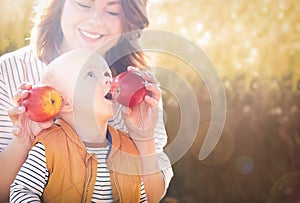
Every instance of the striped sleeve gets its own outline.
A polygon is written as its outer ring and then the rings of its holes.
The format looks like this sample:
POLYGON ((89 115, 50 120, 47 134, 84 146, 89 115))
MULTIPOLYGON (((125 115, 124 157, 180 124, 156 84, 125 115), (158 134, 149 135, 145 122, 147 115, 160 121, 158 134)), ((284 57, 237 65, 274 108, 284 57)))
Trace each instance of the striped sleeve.
POLYGON ((46 167, 46 163, 45 150, 44 145, 38 142, 29 152, 28 156, 26 161, 21 168, 16 177, 10 188, 10 202, 18 203, 21 202, 41 202, 41 197, 43 193, 44 189, 49 177, 49 173, 46 167))
POLYGON ((145 191, 144 184, 142 181, 141 186, 141 192, 140 203, 144 203, 148 202, 147 199, 146 192, 145 191))
POLYGON ((11 132, 12 128, 12 123, 8 116, 7 110, 12 106, 11 101, 8 90, 9 88, 7 87, 5 79, 4 80, 5 69, 7 62, 6 63, 2 56, 0 62, 0 152, 2 152, 7 145, 11 142, 12 138, 11 132))
POLYGON ((24 63, 22 59, 16 52, 12 52, 1 56, 0 61, 0 152, 4 150, 8 144, 12 141, 13 136, 11 132, 12 130, 12 123, 7 113, 8 109, 13 106, 12 98, 18 87, 23 80, 24 79, 23 72, 24 67, 24 63))

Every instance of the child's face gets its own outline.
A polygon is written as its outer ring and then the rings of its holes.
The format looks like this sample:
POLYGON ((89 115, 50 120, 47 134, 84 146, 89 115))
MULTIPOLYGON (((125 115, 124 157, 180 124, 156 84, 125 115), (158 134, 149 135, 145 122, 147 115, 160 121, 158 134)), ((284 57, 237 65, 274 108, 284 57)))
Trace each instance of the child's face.
POLYGON ((62 55, 49 64, 47 72, 41 82, 44 84, 50 85, 57 89, 60 92, 64 99, 64 106, 60 114, 63 118, 64 113, 72 113, 75 120, 77 116, 84 119, 96 119, 98 123, 101 122, 105 122, 112 117, 115 111, 115 103, 108 97, 112 78, 110 69, 102 57, 88 50, 82 49, 77 49, 62 55))

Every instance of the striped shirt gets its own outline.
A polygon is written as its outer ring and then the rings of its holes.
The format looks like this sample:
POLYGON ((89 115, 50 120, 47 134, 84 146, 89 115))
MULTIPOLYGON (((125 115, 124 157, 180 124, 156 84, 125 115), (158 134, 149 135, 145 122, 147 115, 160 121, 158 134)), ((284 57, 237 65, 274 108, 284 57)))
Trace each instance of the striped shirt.
MULTIPOLYGON (((30 151, 28 157, 26 161, 23 165, 11 186, 10 201, 11 202, 19 203, 24 202, 40 202, 41 198, 49 177, 49 173, 47 169, 46 164, 45 148, 43 144, 37 143, 30 151)), ((109 151, 109 146, 103 148, 91 148, 87 147, 88 153, 92 153, 96 154, 98 163, 97 168, 97 175, 91 202, 96 202, 109 203, 113 202, 112 191, 110 179, 110 173, 106 163, 106 158, 109 151)), ((147 202, 146 194, 143 183, 141 183, 141 193, 140 202, 147 202)))
MULTIPOLYGON (((0 57, 0 152, 2 152, 12 140, 13 137, 12 133, 12 123, 8 116, 7 110, 14 105, 12 101, 13 96, 20 84, 26 81, 35 84, 39 82, 46 67, 46 65, 39 60, 33 50, 32 46, 27 46, 16 51, 4 55, 0 57)), ((165 192, 173 175, 173 173, 170 162, 163 149, 167 142, 167 136, 164 123, 162 101, 159 104, 159 111, 158 122, 154 132, 155 136, 155 145, 158 156, 159 165, 164 177, 165 183, 165 192)), ((121 106, 116 115, 109 123, 111 125, 115 128, 128 132, 124 121, 121 115, 121 106)))

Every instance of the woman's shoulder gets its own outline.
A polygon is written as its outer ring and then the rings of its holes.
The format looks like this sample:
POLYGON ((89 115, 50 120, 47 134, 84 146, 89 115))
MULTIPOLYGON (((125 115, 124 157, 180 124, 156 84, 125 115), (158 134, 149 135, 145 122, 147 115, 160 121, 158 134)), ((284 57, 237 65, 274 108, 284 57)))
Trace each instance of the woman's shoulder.
POLYGON ((10 90, 12 87, 16 88, 23 82, 29 82, 35 84, 40 80, 40 77, 43 72, 45 67, 46 67, 44 63, 39 60, 36 53, 34 48, 31 44, 27 46, 12 52, 4 54, 0 58, 0 75, 7 85, 11 85, 10 90))
POLYGON ((35 55, 34 49, 32 45, 28 45, 26 46, 11 52, 3 54, 0 58, 0 62, 1 64, 6 61, 16 60, 20 60, 24 62, 33 60, 37 60, 36 53, 35 55))

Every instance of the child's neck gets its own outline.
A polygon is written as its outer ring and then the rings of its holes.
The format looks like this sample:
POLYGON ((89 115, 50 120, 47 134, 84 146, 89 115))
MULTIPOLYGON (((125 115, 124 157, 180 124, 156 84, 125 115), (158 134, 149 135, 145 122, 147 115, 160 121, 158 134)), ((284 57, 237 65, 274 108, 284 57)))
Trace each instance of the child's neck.
POLYGON ((79 137, 82 142, 87 143, 96 143, 94 144, 101 143, 106 143, 107 138, 106 137, 108 122, 105 120, 99 120, 95 122, 89 121, 84 124, 75 127, 74 120, 72 117, 62 116, 62 120, 63 119, 72 126, 73 129, 75 130, 79 137))
POLYGON ((88 130, 86 131, 89 133, 84 134, 80 134, 79 136, 81 140, 85 143, 95 143, 93 144, 102 143, 106 143, 107 139, 106 137, 107 129, 107 123, 103 124, 98 126, 97 130, 96 130, 92 132, 88 130))
POLYGON ((108 146, 109 145, 109 141, 106 139, 105 141, 97 143, 85 142, 83 140, 83 142, 86 147, 93 148, 103 148, 108 146))
MULTIPOLYGON (((80 139, 83 143, 94 144, 98 144, 102 145, 102 143, 108 144, 106 136, 107 130, 107 121, 106 123, 90 125, 81 126, 82 129, 74 128, 76 131, 80 139)), ((73 127, 75 127, 74 125, 73 127)))

